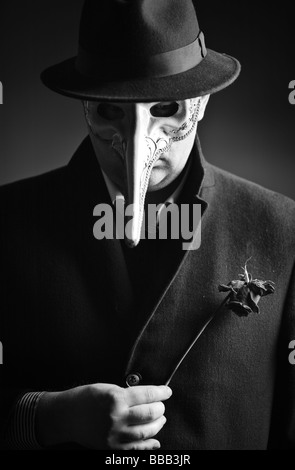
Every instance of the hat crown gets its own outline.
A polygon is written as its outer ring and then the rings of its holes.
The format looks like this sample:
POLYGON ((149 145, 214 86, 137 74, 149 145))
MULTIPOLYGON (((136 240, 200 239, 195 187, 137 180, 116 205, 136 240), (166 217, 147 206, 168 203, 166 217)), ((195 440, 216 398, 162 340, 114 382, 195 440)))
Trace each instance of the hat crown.
POLYGON ((85 0, 81 15, 78 54, 43 71, 41 77, 44 84, 63 95, 99 101, 145 102, 182 100, 218 91, 232 83, 240 73, 240 63, 234 58, 206 48, 204 34, 200 30, 195 9, 196 0, 85 0))
POLYGON ((85 51, 96 55, 102 59, 114 57, 126 58, 127 62, 136 59, 175 50, 191 44, 197 37, 199 33, 199 27, 194 6, 192 0, 181 0, 181 9, 179 0, 86 0, 83 7, 80 25, 79 44, 85 51))

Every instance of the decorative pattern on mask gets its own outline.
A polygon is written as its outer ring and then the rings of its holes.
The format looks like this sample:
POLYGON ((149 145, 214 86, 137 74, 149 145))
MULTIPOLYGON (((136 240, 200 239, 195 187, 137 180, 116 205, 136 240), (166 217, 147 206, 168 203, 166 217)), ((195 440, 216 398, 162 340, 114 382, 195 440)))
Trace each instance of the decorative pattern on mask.
MULTIPOLYGON (((171 147, 174 142, 181 141, 187 138, 194 130, 197 124, 200 107, 200 99, 196 98, 190 100, 189 119, 183 123, 180 127, 171 131, 172 137, 170 137, 168 141, 162 138, 158 139, 156 143, 151 137, 145 137, 149 152, 146 159, 141 181, 141 205, 144 205, 145 196, 148 188, 149 180, 154 163, 160 158, 162 154, 169 153, 171 147)), ((122 156, 124 159, 124 155, 122 152, 122 156)))
MULTIPOLYGON (((142 147, 146 149, 146 154, 143 155, 142 170, 140 177, 139 206, 138 226, 141 227, 144 214, 144 205, 147 189, 148 191, 149 182, 154 164, 163 154, 168 154, 174 142, 179 142, 185 140, 194 130, 197 124, 201 101, 200 98, 192 98, 192 99, 179 103, 179 111, 173 115, 165 117, 160 117, 150 116, 150 124, 153 120, 151 135, 147 135, 149 131, 143 132, 142 139, 145 139, 146 146, 142 147)), ((109 141, 109 148, 114 149, 116 153, 120 155, 121 159, 125 162, 128 142, 120 130, 120 124, 118 121, 118 128, 116 123, 110 123, 109 127, 110 129, 109 138, 105 139, 105 134, 103 141, 109 141)), ((108 124, 103 123, 99 124, 99 118, 89 111, 88 102, 84 102, 85 116, 89 127, 92 133, 95 137, 102 138, 100 134, 108 124)))
MULTIPOLYGON (((156 155, 158 159, 163 153, 169 152, 173 143, 179 141, 186 139, 194 130, 197 124, 200 107, 200 98, 192 98, 190 101, 189 114, 190 112, 189 118, 177 128, 169 132, 170 136, 168 141, 162 137, 155 141, 150 136, 145 136, 148 152, 146 157, 148 161, 155 161, 153 157, 156 155)), ((122 139, 118 133, 114 133, 111 140, 111 147, 118 152, 123 159, 125 160, 127 143, 125 139, 122 139)), ((86 120, 90 129, 94 136, 100 137, 98 132, 94 129, 94 125, 89 112, 88 101, 83 101, 83 103, 86 120)))
POLYGON ((199 98, 193 98, 195 99, 190 99, 190 106, 189 110, 190 114, 188 121, 184 122, 179 128, 172 131, 172 133, 176 135, 172 138, 173 142, 178 141, 184 140, 186 138, 192 133, 196 126, 200 109, 200 104, 201 102, 199 98), (182 131, 186 131, 184 135, 179 135, 182 131))

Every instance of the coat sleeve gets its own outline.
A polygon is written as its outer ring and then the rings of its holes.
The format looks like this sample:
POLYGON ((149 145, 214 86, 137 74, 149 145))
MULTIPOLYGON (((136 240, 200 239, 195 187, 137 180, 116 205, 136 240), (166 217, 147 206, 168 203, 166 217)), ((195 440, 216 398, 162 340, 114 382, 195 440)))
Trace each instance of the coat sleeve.
POLYGON ((14 412, 17 403, 22 397, 25 393, 25 391, 18 389, 7 387, 5 385, 6 378, 3 372, 3 363, 0 370, 0 450, 7 447, 7 438, 10 425, 11 421, 13 420, 14 412))
MULTIPOLYGON (((44 392, 31 392, 25 393, 21 392, 21 395, 17 394, 19 398, 14 406, 8 407, 9 413, 4 423, 2 431, 2 435, 0 443, 0 449, 9 450, 39 450, 41 447, 37 440, 36 434, 35 419, 37 407, 39 400, 43 393, 44 392)), ((8 395, 13 396, 13 391, 10 390, 8 395)), ((2 393, 1 399, 4 398, 2 393)))
POLYGON ((281 328, 278 346, 277 364, 276 385, 269 443, 269 449, 273 449, 277 450, 284 449, 291 449, 295 450, 295 363, 294 359, 295 343, 295 266, 294 266, 285 303, 284 313, 281 328))

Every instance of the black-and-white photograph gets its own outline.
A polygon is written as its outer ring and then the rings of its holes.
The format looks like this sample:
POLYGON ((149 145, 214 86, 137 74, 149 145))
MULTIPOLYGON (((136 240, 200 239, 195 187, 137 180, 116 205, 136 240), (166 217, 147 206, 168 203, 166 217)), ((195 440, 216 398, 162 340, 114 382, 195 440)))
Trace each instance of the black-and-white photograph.
POLYGON ((102 463, 138 466, 152 464, 193 465, 193 450, 295 450, 295 75, 294 28, 290 4, 261 3, 261 8, 235 2, 210 3, 193 0, 7 0, 1 3, 0 30, 0 449, 40 451, 104 450, 102 463))

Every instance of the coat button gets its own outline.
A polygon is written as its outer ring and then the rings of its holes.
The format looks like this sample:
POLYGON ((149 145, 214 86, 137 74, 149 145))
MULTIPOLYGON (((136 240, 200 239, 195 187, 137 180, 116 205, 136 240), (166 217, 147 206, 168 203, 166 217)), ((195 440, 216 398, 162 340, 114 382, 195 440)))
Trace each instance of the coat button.
POLYGON ((142 379, 141 375, 138 373, 131 373, 127 375, 126 379, 126 383, 129 387, 138 385, 142 379))

